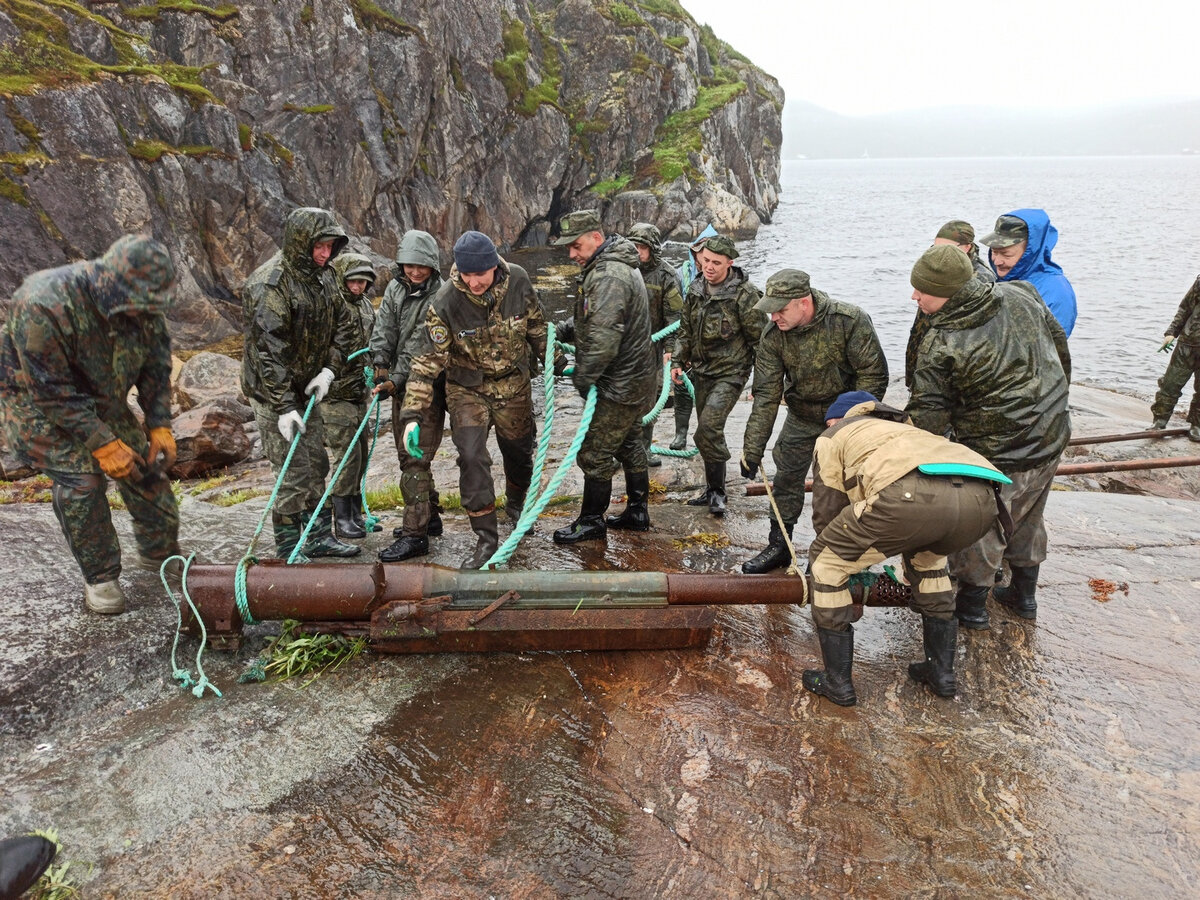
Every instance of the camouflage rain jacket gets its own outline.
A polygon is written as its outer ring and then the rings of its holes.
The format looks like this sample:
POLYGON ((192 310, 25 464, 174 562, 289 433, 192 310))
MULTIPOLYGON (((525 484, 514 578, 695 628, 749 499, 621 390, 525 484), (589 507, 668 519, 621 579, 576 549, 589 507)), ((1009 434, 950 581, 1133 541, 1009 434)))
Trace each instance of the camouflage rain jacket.
POLYGON ((1174 318, 1164 333, 1175 335, 1180 343, 1195 346, 1200 346, 1200 275, 1196 280, 1182 300, 1174 318))
MULTIPOLYGON (((335 291, 341 302, 347 305, 351 312, 352 324, 352 338, 347 350, 347 356, 369 347, 375 320, 375 310, 368 296, 375 279, 374 269, 368 257, 357 253, 342 253, 331 260, 328 265, 333 276, 335 291), (354 295, 345 286, 346 279, 366 278, 369 287, 360 295, 354 295)), ((369 351, 348 360, 333 382, 327 395, 331 399, 360 403, 366 399, 367 389, 364 368, 371 365, 371 355, 369 351)))
POLYGON ((170 425, 170 341, 165 317, 174 270, 165 248, 151 239, 130 234, 118 240, 101 258, 35 273, 26 279, 13 295, 0 341, 0 414, 11 449, 27 464, 42 470, 82 473, 100 471, 90 452, 119 438, 139 452, 147 446, 143 430, 126 402, 130 389, 136 386, 147 429, 170 425))
POLYGON ((781 332, 772 322, 767 325, 757 349, 753 387, 753 408, 747 421, 743 451, 748 462, 760 463, 773 430, 781 397, 786 404, 790 415, 803 425, 809 437, 825 431, 825 412, 840 393, 863 390, 881 399, 888 385, 888 364, 869 315, 857 306, 832 299, 824 292, 813 289, 814 318, 807 326, 781 332))
POLYGON ((430 305, 425 319, 427 343, 424 353, 412 359, 403 407, 406 414, 430 406, 434 382, 440 373, 446 372, 447 384, 464 386, 498 400, 510 399, 529 389, 530 375, 545 354, 547 330, 538 297, 524 268, 501 260, 492 286, 481 296, 472 295, 454 265, 447 282, 441 285, 430 305))
POLYGON ((930 317, 930 330, 921 343, 914 372, 912 390, 906 410, 916 426, 962 443, 983 456, 1007 475, 1043 467, 1060 456, 1070 436, 1068 401, 1070 359, 1065 332, 1032 286, 1024 282, 985 284, 973 278, 930 317))
POLYGON ((281 250, 248 276, 242 287, 243 312, 246 332, 241 385, 245 395, 280 415, 293 410, 303 411, 309 402, 303 390, 324 366, 337 373, 354 347, 356 324, 348 306, 337 298, 330 272, 317 267, 312 257, 312 248, 319 240, 334 238, 334 256, 346 245, 347 237, 330 212, 315 208, 297 208, 287 216, 281 250))
POLYGON ((697 374, 711 378, 732 377, 746 379, 754 363, 755 349, 764 328, 769 320, 765 314, 754 308, 762 293, 749 281, 741 268, 732 265, 724 282, 712 288, 710 296, 707 292, 708 284, 701 276, 693 280, 685 296, 672 361, 672 365, 690 369, 697 374))
POLYGON ((561 336, 576 345, 573 385, 584 396, 594 383, 598 396, 616 403, 649 408, 653 403, 658 364, 651 340, 650 315, 646 289, 638 268, 639 260, 636 248, 631 241, 616 235, 608 237, 583 267, 577 279, 578 289, 572 318, 563 328, 561 336))

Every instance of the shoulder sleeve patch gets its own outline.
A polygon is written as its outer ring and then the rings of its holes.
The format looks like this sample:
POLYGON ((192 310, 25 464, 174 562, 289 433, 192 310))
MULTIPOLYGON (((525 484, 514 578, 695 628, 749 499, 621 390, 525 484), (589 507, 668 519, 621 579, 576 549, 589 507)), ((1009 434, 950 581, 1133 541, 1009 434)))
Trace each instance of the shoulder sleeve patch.
POLYGON ((450 336, 448 328, 443 324, 439 324, 430 325, 427 329, 430 340, 438 349, 446 349, 450 342, 450 336))

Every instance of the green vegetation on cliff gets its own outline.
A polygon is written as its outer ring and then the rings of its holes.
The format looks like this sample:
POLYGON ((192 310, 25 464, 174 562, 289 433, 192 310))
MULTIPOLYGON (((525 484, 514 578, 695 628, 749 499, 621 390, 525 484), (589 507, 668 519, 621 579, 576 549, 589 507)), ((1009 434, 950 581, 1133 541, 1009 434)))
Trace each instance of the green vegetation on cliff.
POLYGON ((515 110, 525 116, 532 116, 543 103, 558 107, 561 81, 561 60, 558 49, 543 29, 535 23, 542 51, 541 66, 545 74, 542 80, 536 85, 529 85, 528 70, 532 50, 524 23, 518 19, 506 19, 502 29, 503 57, 493 63, 493 73, 504 87, 509 100, 513 102, 515 110))

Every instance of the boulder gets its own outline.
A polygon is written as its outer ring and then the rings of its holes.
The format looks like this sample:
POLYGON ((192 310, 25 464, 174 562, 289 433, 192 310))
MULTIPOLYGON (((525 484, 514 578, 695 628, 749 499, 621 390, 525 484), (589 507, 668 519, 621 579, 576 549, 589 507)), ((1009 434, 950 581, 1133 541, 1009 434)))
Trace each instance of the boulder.
POLYGON ((178 451, 177 462, 170 472, 174 478, 194 478, 245 460, 250 454, 252 444, 243 427, 243 422, 237 415, 226 410, 222 405, 216 404, 193 409, 176 418, 172 424, 178 451))
POLYGON ((185 412, 223 398, 240 405, 247 406, 247 401, 240 389, 241 363, 225 355, 203 351, 191 357, 181 368, 174 387, 176 400, 185 412))

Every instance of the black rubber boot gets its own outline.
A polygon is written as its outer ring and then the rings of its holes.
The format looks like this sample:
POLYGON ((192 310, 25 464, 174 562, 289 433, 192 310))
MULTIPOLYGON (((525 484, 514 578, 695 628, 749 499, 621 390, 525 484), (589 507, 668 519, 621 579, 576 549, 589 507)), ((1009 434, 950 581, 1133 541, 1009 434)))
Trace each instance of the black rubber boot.
POLYGON ((427 555, 429 548, 428 537, 418 535, 406 535, 401 537, 388 547, 378 552, 378 558, 384 562, 398 562, 415 557, 427 555))
POLYGON ((997 587, 993 593, 994 599, 1020 617, 1027 619, 1036 619, 1037 605, 1035 597, 1039 570, 1039 565, 1029 567, 1010 566, 1012 576, 1009 587, 997 587))
POLYGON ((694 402, 686 392, 686 387, 676 391, 674 413, 676 431, 674 438, 669 446, 673 450, 684 450, 687 444, 688 430, 694 402))
POLYGON ((650 527, 648 511, 649 477, 648 472, 634 473, 625 473, 627 500, 625 510, 617 515, 604 517, 605 524, 609 527, 621 530, 648 531, 650 527))
POLYGON ((525 492, 520 494, 511 494, 506 497, 505 508, 505 512, 510 521, 515 525, 523 513, 526 496, 525 492))
POLYGON ((56 845, 51 841, 38 835, 24 835, 0 841, 0 898, 17 898, 35 884, 53 860, 57 852, 56 845))
MULTIPOLYGON (((364 507, 364 499, 362 494, 358 494, 351 497, 352 505, 352 517, 356 524, 366 532, 366 519, 363 511, 364 507)), ((382 531, 382 526, 377 523, 370 528, 370 532, 377 532, 382 531)))
POLYGON ((276 548, 276 557, 286 561, 291 555, 298 542, 302 528, 302 516, 290 516, 272 512, 272 521, 274 537, 276 548))
MULTIPOLYGON (((776 519, 772 517, 767 547, 756 556, 743 563, 741 568, 744 574, 763 574, 790 565, 791 557, 783 530, 781 530, 776 519)), ((792 535, 794 524, 787 524, 786 529, 786 534, 789 539, 792 535)))
POLYGON ((644 426, 642 432, 647 458, 647 463, 649 467, 660 467, 662 463, 661 459, 658 455, 651 452, 653 444, 653 434, 654 422, 644 426))
POLYGON ((955 617, 962 627, 972 630, 988 630, 990 626, 989 616, 987 605, 988 587, 960 583, 957 592, 955 600, 955 617))
POLYGON ((460 568, 465 569, 481 569, 496 551, 499 545, 497 516, 494 509, 483 515, 469 517, 471 526, 477 537, 477 542, 474 552, 464 560, 460 568))
MULTIPOLYGON (((429 537, 435 537, 442 536, 444 532, 444 525, 440 515, 440 509, 436 503, 431 503, 430 517, 426 526, 426 535, 429 537)), ((393 537, 398 538, 404 536, 404 528, 403 524, 393 529, 393 537)))
POLYGON ((710 489, 707 484, 700 494, 686 501, 686 505, 693 506, 708 506, 710 503, 710 489))
POLYGON ((849 626, 844 633, 818 627, 817 631, 825 668, 821 670, 805 670, 802 674, 802 683, 805 689, 825 697, 842 706, 852 706, 856 704, 857 698, 851 678, 853 651, 853 626, 849 626))
POLYGON ((361 551, 361 547, 343 542, 334 536, 332 528, 332 510, 326 506, 323 510, 307 514, 314 519, 314 524, 309 533, 303 552, 308 558, 323 558, 327 557, 346 558, 358 555, 361 551))
POLYGON ((709 499, 709 512, 714 516, 723 517, 726 511, 726 493, 725 489, 726 463, 723 461, 715 463, 705 463, 705 469, 709 499))
POLYGON ((334 526, 338 537, 344 539, 363 539, 366 535, 366 530, 355 521, 353 513, 353 504, 354 498, 350 496, 336 496, 332 497, 334 526))
POLYGON ((556 530, 553 535, 553 542, 560 544, 571 544, 591 540, 605 540, 607 530, 603 516, 608 507, 610 501, 612 485, 611 479, 599 479, 585 476, 581 507, 579 517, 569 526, 556 530))
POLYGON ((927 685, 934 694, 943 697, 954 697, 956 692, 956 679, 954 673, 954 663, 957 639, 958 621, 953 616, 949 619, 938 619, 923 614, 922 618, 925 661, 908 664, 909 678, 927 685))

